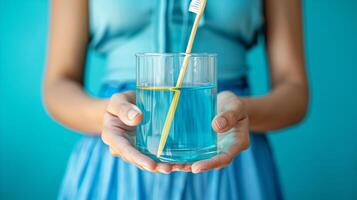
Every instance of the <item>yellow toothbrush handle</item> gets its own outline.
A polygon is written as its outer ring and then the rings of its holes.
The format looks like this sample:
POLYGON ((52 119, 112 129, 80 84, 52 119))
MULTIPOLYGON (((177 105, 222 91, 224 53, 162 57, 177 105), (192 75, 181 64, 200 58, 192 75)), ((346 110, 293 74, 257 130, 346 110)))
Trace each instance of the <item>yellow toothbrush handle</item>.
POLYGON ((160 157, 166 144, 167 139, 172 123, 175 114, 179 99, 180 95, 180 93, 179 89, 182 85, 184 77, 189 61, 189 53, 191 53, 192 48, 195 37, 202 14, 205 7, 206 1, 204 0, 204 4, 201 11, 196 16, 195 20, 190 36, 188 44, 186 49, 186 53, 179 75, 176 85, 176 90, 168 111, 163 129, 161 135, 160 141, 158 149, 156 156, 160 157))
POLYGON ((174 96, 167 114, 165 122, 161 136, 159 146, 156 157, 160 157, 162 153, 166 143, 168 136, 172 123, 175 113, 180 95, 180 91, 178 90, 176 90, 174 94, 174 96))

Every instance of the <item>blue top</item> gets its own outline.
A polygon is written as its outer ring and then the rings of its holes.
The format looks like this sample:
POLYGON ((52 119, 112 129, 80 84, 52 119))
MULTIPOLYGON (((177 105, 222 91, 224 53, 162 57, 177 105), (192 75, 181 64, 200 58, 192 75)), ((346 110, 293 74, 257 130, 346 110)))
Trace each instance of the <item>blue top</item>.
MULTIPOLYGON (((184 52, 186 47, 195 14, 188 11, 190 0, 90 0, 90 20, 91 46, 98 52, 107 57, 107 75, 103 78, 106 80, 135 80, 135 59, 134 54, 138 52, 184 52)), ((261 0, 208 0, 204 14, 197 34, 192 52, 201 52, 218 53, 219 63, 218 79, 236 79, 246 73, 246 58, 247 50, 256 40, 257 33, 263 25, 262 4, 261 0)))
MULTIPOLYGON (((138 200, 147 199, 151 200, 170 199, 241 200, 282 199, 279 183, 271 150, 265 134, 251 134, 251 147, 239 155, 226 168, 196 174, 181 172, 175 172, 168 175, 143 171, 131 164, 111 155, 107 147, 98 136, 83 136, 76 146, 71 156, 58 199, 109 199, 138 200)), ((105 82, 101 92, 101 97, 109 97, 115 93, 135 88, 135 62, 134 53, 139 52, 181 52, 185 50, 189 32, 192 25, 194 14, 188 12, 189 0, 90 0, 90 16, 91 46, 97 52, 107 56, 107 72, 104 78, 105 82)), ((253 45, 257 34, 263 23, 262 14, 262 2, 258 0, 208 0, 206 10, 195 41, 193 52, 216 52, 219 57, 218 76, 219 82, 218 91, 230 90, 240 96, 249 95, 249 88, 247 82, 246 54, 249 47, 253 45)))

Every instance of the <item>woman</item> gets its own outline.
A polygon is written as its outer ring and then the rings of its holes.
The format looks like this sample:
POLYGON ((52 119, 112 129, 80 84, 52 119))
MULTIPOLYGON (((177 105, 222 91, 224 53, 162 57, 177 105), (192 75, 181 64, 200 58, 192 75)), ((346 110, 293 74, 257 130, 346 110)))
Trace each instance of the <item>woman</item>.
POLYGON ((44 84, 45 104, 50 114, 57 120, 66 126, 78 131, 87 133, 77 145, 71 157, 59 197, 61 199, 276 199, 282 199, 271 151, 266 136, 266 132, 290 126, 302 120, 306 112, 308 101, 308 88, 305 74, 300 0, 292 0, 208 0, 204 17, 197 34, 193 52, 214 52, 219 54, 219 76, 218 114, 212 122, 212 128, 219 134, 229 131, 231 146, 227 147, 225 152, 211 159, 184 165, 172 165, 155 162, 136 150, 126 137, 142 119, 142 113, 134 104, 135 92, 131 91, 135 88, 135 60, 133 56, 135 52, 183 52, 194 15, 188 13, 189 0, 123 0, 119 1, 109 0, 53 0, 48 63, 44 84), (250 47, 254 45, 259 32, 265 34, 272 89, 266 96, 250 98, 247 81, 246 54, 250 47), (106 73, 100 99, 88 96, 83 87, 83 76, 86 53, 90 47, 107 58, 106 73))

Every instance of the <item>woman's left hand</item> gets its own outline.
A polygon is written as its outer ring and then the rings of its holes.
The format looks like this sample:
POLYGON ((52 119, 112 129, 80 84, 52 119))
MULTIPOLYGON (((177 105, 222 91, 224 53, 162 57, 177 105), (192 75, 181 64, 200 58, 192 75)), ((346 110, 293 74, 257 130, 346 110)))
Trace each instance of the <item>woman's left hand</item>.
POLYGON ((205 171, 212 169, 220 169, 226 166, 242 151, 248 148, 250 143, 249 140, 249 124, 248 115, 242 100, 233 93, 231 92, 225 91, 218 94, 218 115, 213 119, 212 124, 212 128, 217 132, 218 136, 218 154, 212 158, 205 160, 198 161, 192 164, 191 169, 192 173, 197 173, 205 171))

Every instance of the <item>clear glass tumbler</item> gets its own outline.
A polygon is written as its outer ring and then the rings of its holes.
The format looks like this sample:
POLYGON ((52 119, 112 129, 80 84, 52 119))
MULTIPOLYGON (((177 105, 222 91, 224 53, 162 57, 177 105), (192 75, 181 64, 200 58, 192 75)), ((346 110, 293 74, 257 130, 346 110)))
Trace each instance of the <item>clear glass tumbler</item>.
POLYGON ((216 55, 207 53, 197 54, 171 53, 140 53, 136 55, 137 70, 136 89, 136 103, 143 113, 143 120, 137 128, 136 135, 136 147, 142 152, 158 162, 179 163, 191 163, 198 160, 207 159, 217 154, 217 135, 213 130, 211 124, 212 120, 216 114, 217 84, 217 62, 216 55), (167 138, 166 144, 160 157, 156 157, 161 136, 170 105, 173 99, 174 94, 178 89, 180 93, 176 111, 167 138), (177 89, 176 84, 185 55, 189 56, 189 63, 184 77, 182 86, 177 89))

